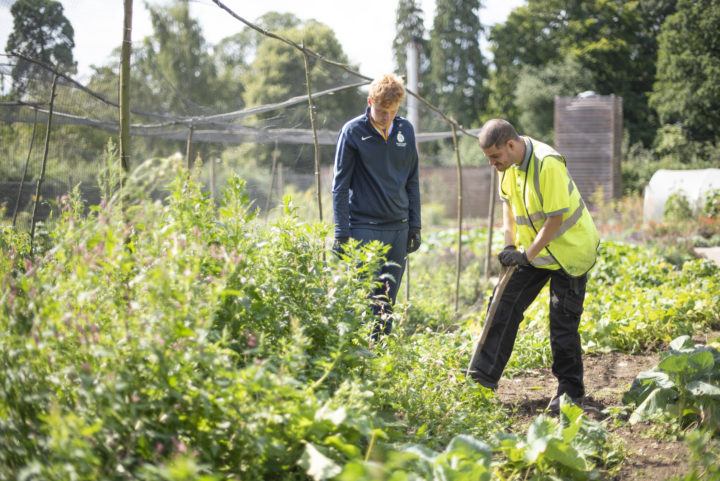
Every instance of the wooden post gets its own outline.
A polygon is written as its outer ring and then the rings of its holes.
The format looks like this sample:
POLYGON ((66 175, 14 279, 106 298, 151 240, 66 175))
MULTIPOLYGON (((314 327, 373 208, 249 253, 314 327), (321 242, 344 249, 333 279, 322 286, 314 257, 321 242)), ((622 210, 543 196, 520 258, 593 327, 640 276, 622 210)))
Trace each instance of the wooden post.
POLYGON ((282 162, 279 162, 277 168, 277 174, 278 184, 277 189, 280 199, 283 199, 284 195, 284 171, 282 162))
POLYGON ((269 187, 265 209, 265 222, 267 223, 269 212, 271 199, 274 180, 277 163, 278 151, 278 140, 276 139, 274 152, 273 153, 271 172, 269 187))
POLYGON ((209 158, 210 168, 210 193, 213 206, 215 206, 215 200, 216 196, 215 189, 215 164, 218 159, 209 158))
POLYGON ((188 170, 192 170, 192 146, 194 129, 194 125, 191 124, 189 128, 188 133, 186 145, 186 162, 188 170))
POLYGON ((410 286, 411 282, 410 273, 410 256, 406 254, 406 258, 405 279, 405 287, 406 289, 405 294, 406 302, 410 300, 410 286))
POLYGON ((457 231, 458 229, 457 240, 456 269, 455 292, 455 298, 454 302, 455 306, 455 312, 458 312, 459 302, 459 289, 461 269, 462 235, 463 198, 462 168, 458 144, 456 128, 455 123, 451 124, 452 129, 454 149, 456 156, 457 178, 458 197, 457 204, 457 231))
POLYGON ((120 126, 119 145, 121 168, 126 175, 129 171, 130 147, 130 111, 129 106, 130 84, 130 68, 132 21, 132 14, 133 0, 124 0, 124 17, 120 80, 120 99, 119 120, 120 126))
POLYGON ((494 172, 492 167, 490 167, 490 195, 488 211, 488 235, 486 247, 486 253, 484 271, 484 278, 486 282, 489 278, 490 262, 492 251, 493 224, 494 218, 495 202, 496 196, 495 192, 497 188, 497 174, 494 172))
POLYGON ((48 115, 46 135, 44 150, 41 171, 37 182, 34 202, 33 213, 31 223, 31 239, 30 250, 32 254, 33 248, 34 237, 36 222, 36 218, 40 196, 42 182, 43 182, 45 173, 49 148, 49 143, 51 131, 55 95, 58 76, 57 73, 53 79, 50 98, 48 115))
POLYGON ((33 127, 30 144, 19 188, 14 211, 13 214, 12 226, 15 227, 18 212, 25 180, 26 179, 29 162, 34 142, 36 132, 37 124, 37 107, 34 110, 34 118, 33 127))
POLYGON ((317 203, 320 223, 323 219, 321 193, 321 183, 319 163, 319 147, 317 133, 315 123, 315 115, 311 92, 310 75, 307 54, 303 51, 308 99, 310 114, 311 125, 313 133, 314 147, 315 172, 317 203))

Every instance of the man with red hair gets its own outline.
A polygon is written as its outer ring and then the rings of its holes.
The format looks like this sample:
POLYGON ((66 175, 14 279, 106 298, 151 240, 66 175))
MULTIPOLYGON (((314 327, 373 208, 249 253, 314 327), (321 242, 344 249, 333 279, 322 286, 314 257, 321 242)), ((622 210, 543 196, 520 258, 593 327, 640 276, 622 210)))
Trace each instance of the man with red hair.
POLYGON ((414 129, 410 122, 396 113, 406 93, 402 78, 392 74, 382 76, 371 83, 365 113, 347 122, 339 134, 336 151, 332 192, 335 228, 335 241, 332 249, 342 253, 343 245, 351 237, 363 243, 377 240, 389 246, 386 263, 377 275, 383 280, 373 295, 378 299, 374 309, 379 321, 374 328, 373 337, 377 338, 380 333, 390 334, 393 322, 388 315, 395 301, 405 267, 406 255, 418 249, 421 241, 421 224, 418 161, 414 129))

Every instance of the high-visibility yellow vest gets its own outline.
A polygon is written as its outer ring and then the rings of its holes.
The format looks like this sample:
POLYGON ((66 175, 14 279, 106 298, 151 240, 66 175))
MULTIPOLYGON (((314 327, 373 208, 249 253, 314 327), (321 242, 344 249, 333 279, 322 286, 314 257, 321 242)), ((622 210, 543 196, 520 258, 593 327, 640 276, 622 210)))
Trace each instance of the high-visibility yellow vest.
POLYGON ((547 217, 555 215, 562 215, 562 224, 552 240, 530 263, 535 267, 555 270, 562 269, 572 276, 580 276, 588 272, 595 262, 597 249, 599 242, 599 235, 589 212, 581 196, 566 167, 565 159, 551 147, 528 137, 532 150, 530 156, 519 165, 515 165, 502 172, 499 186, 500 196, 502 200, 510 203, 516 224, 516 245, 521 246, 526 250, 537 236, 547 217))

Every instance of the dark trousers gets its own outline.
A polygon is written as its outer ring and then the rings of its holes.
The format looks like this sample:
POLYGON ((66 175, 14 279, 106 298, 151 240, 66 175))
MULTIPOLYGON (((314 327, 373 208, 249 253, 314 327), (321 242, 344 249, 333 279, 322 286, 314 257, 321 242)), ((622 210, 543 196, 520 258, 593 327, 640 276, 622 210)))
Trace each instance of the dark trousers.
POLYGON ((509 280, 503 293, 486 339, 477 362, 472 367, 472 378, 486 387, 496 388, 499 380, 512 353, 519 326, 525 310, 536 298, 550 278, 550 341, 553 358, 552 373, 558 380, 558 395, 565 393, 574 398, 582 397, 584 393, 581 339, 578 332, 579 323, 583 308, 587 279, 586 275, 576 278, 571 277, 560 270, 539 269, 532 266, 519 266, 509 280))
POLYGON ((402 228, 393 230, 379 230, 363 228, 351 228, 351 236, 363 244, 376 240, 391 247, 386 256, 387 263, 383 265, 379 271, 375 273, 375 278, 381 282, 372 294, 374 300, 373 311, 377 320, 373 330, 373 337, 377 338, 380 333, 390 334, 392 327, 392 318, 382 315, 391 313, 395 302, 404 271, 407 253, 408 228, 406 224, 402 228))

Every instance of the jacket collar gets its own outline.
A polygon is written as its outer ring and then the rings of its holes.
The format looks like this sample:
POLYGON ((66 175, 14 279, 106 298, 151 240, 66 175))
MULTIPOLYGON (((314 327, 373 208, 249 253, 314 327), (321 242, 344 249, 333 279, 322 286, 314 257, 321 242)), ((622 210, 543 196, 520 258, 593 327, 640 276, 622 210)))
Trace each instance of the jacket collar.
POLYGON ((516 167, 521 171, 525 172, 528 168, 529 162, 533 152, 533 148, 532 143, 528 137, 523 136, 522 138, 525 143, 526 151, 522 162, 516 167))
MULTIPOLYGON (((368 128, 377 132, 382 136, 385 137, 375 125, 372 119, 370 111, 370 107, 368 106, 365 113, 366 121, 368 128)), ((387 131, 387 138, 389 138, 396 125, 400 121, 400 116, 396 115, 387 131)))

